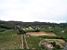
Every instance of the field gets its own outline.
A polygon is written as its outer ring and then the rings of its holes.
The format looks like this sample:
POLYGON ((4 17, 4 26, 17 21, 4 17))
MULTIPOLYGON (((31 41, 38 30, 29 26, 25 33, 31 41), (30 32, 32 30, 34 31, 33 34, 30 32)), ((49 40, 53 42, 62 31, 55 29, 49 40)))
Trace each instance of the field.
POLYGON ((33 36, 27 37, 27 41, 30 48, 36 48, 41 49, 41 45, 40 47, 39 45, 41 41, 45 42, 43 41, 52 42, 56 42, 56 44, 58 44, 62 49, 64 47, 65 41, 62 39, 55 39, 54 35, 51 40, 51 37, 49 38, 48 39, 49 35, 45 37, 47 38, 43 38, 42 36, 35 36, 37 35, 33 36), (54 37, 54 38, 53 39, 53 37, 54 37))
POLYGON ((56 37, 56 34, 55 34, 51 32, 27 32, 26 34, 30 36, 47 36, 52 37, 56 37))
POLYGON ((25 49, 30 50, 44 50, 49 49, 50 46, 52 49, 53 50, 59 50, 63 49, 67 41, 67 27, 62 25, 56 24, 57 25, 53 24, 47 24, 41 25, 39 22, 39 24, 35 26, 34 24, 32 25, 29 24, 22 26, 23 25, 19 25, 19 29, 15 24, 14 26, 14 22, 12 26, 11 24, 13 23, 10 23, 10 25, 6 24, 4 24, 0 25, 0 50, 6 50, 4 49, 9 50, 24 50, 22 49, 27 50, 25 49))
MULTIPOLYGON (((62 42, 64 45, 65 41, 61 39, 55 39, 56 36, 56 34, 53 33, 47 33, 47 32, 28 32, 27 35, 24 35, 27 36, 25 37, 27 44, 28 45, 29 49, 38 49, 38 50, 41 49, 41 46, 39 46, 39 44, 43 40, 51 42, 50 41, 55 41, 57 44, 59 44, 60 46, 63 47, 62 42), (28 33, 31 33, 32 34, 32 36, 28 36, 28 35, 30 35, 30 34, 28 34, 28 33), (48 37, 50 37, 48 38, 48 37), (53 38, 51 39, 51 38, 53 38), (51 34, 51 35, 50 34, 51 34), (53 35, 52 34, 53 34, 53 35), (41 35, 41 36, 40 35, 41 35), (50 35, 50 36, 49 36, 50 35), (52 36, 51 36, 52 35, 52 36)), ((12 30, 7 30, 3 32, 0 32, 0 49, 21 49, 21 45, 23 40, 21 39, 21 36, 17 34, 18 33, 12 30)), ((42 50, 43 50, 43 49, 42 50)))
POLYGON ((0 32, 0 49, 15 49, 19 48, 19 40, 15 31, 11 30, 6 30, 8 31, 0 32))

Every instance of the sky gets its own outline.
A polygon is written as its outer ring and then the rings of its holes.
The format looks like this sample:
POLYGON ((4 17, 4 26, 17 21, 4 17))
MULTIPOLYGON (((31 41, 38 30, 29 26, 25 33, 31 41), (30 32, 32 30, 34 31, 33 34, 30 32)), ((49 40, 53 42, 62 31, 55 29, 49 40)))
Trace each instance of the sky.
POLYGON ((4 20, 7 21, 11 20, 18 21, 31 22, 35 21, 46 22, 53 22, 58 23, 67 22, 67 0, 0 0, 0 20, 4 20))

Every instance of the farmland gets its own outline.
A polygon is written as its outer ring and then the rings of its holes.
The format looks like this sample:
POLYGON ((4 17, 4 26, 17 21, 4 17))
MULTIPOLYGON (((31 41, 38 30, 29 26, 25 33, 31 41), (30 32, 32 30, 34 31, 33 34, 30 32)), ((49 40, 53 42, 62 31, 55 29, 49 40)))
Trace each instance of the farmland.
POLYGON ((15 49, 19 48, 19 43, 18 38, 16 32, 9 30, 8 31, 0 32, 0 49, 15 49))
POLYGON ((22 22, 14 22, 13 24, 13 20, 11 23, 11 21, 9 22, 1 22, 0 25, 0 48, 1 50, 4 49, 2 50, 9 49, 13 49, 11 50, 19 49, 17 50, 21 49, 25 49, 26 50, 27 48, 33 50, 33 49, 37 50, 35 49, 42 50, 46 50, 44 49, 46 48, 41 46, 42 43, 48 42, 46 43, 54 45, 55 50, 56 48, 59 49, 63 49, 65 45, 65 44, 67 41, 67 28, 66 24, 62 24, 48 23, 46 23, 42 22, 44 23, 39 22, 41 23, 37 22, 32 23, 28 22, 30 23, 25 23, 25 24, 22 22), (20 30, 20 32, 16 30, 18 29, 16 28, 15 27, 17 23, 20 27, 21 32, 20 30), (58 46, 57 48, 57 44, 59 44, 58 46), (19 34, 20 33, 22 34, 19 34), (40 43, 41 42, 41 45, 40 43))

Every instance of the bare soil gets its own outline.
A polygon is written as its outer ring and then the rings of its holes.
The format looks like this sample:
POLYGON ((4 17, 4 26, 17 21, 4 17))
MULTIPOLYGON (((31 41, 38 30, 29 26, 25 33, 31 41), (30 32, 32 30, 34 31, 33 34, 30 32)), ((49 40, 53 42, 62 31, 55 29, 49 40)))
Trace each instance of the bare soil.
POLYGON ((26 34, 30 36, 56 36, 54 33, 50 32, 27 32, 26 34))

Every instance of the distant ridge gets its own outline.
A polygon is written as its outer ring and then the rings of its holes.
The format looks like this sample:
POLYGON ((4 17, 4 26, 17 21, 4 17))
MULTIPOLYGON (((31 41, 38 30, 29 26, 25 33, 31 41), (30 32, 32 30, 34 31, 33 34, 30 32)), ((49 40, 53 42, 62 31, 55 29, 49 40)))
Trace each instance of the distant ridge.
POLYGON ((0 20, 0 26, 4 26, 11 27, 15 27, 16 25, 23 26, 46 26, 44 25, 51 26, 58 26, 63 27, 67 27, 67 23, 59 23, 61 24, 47 22, 40 22, 36 21, 32 22, 28 22, 16 21, 6 21, 0 20))

